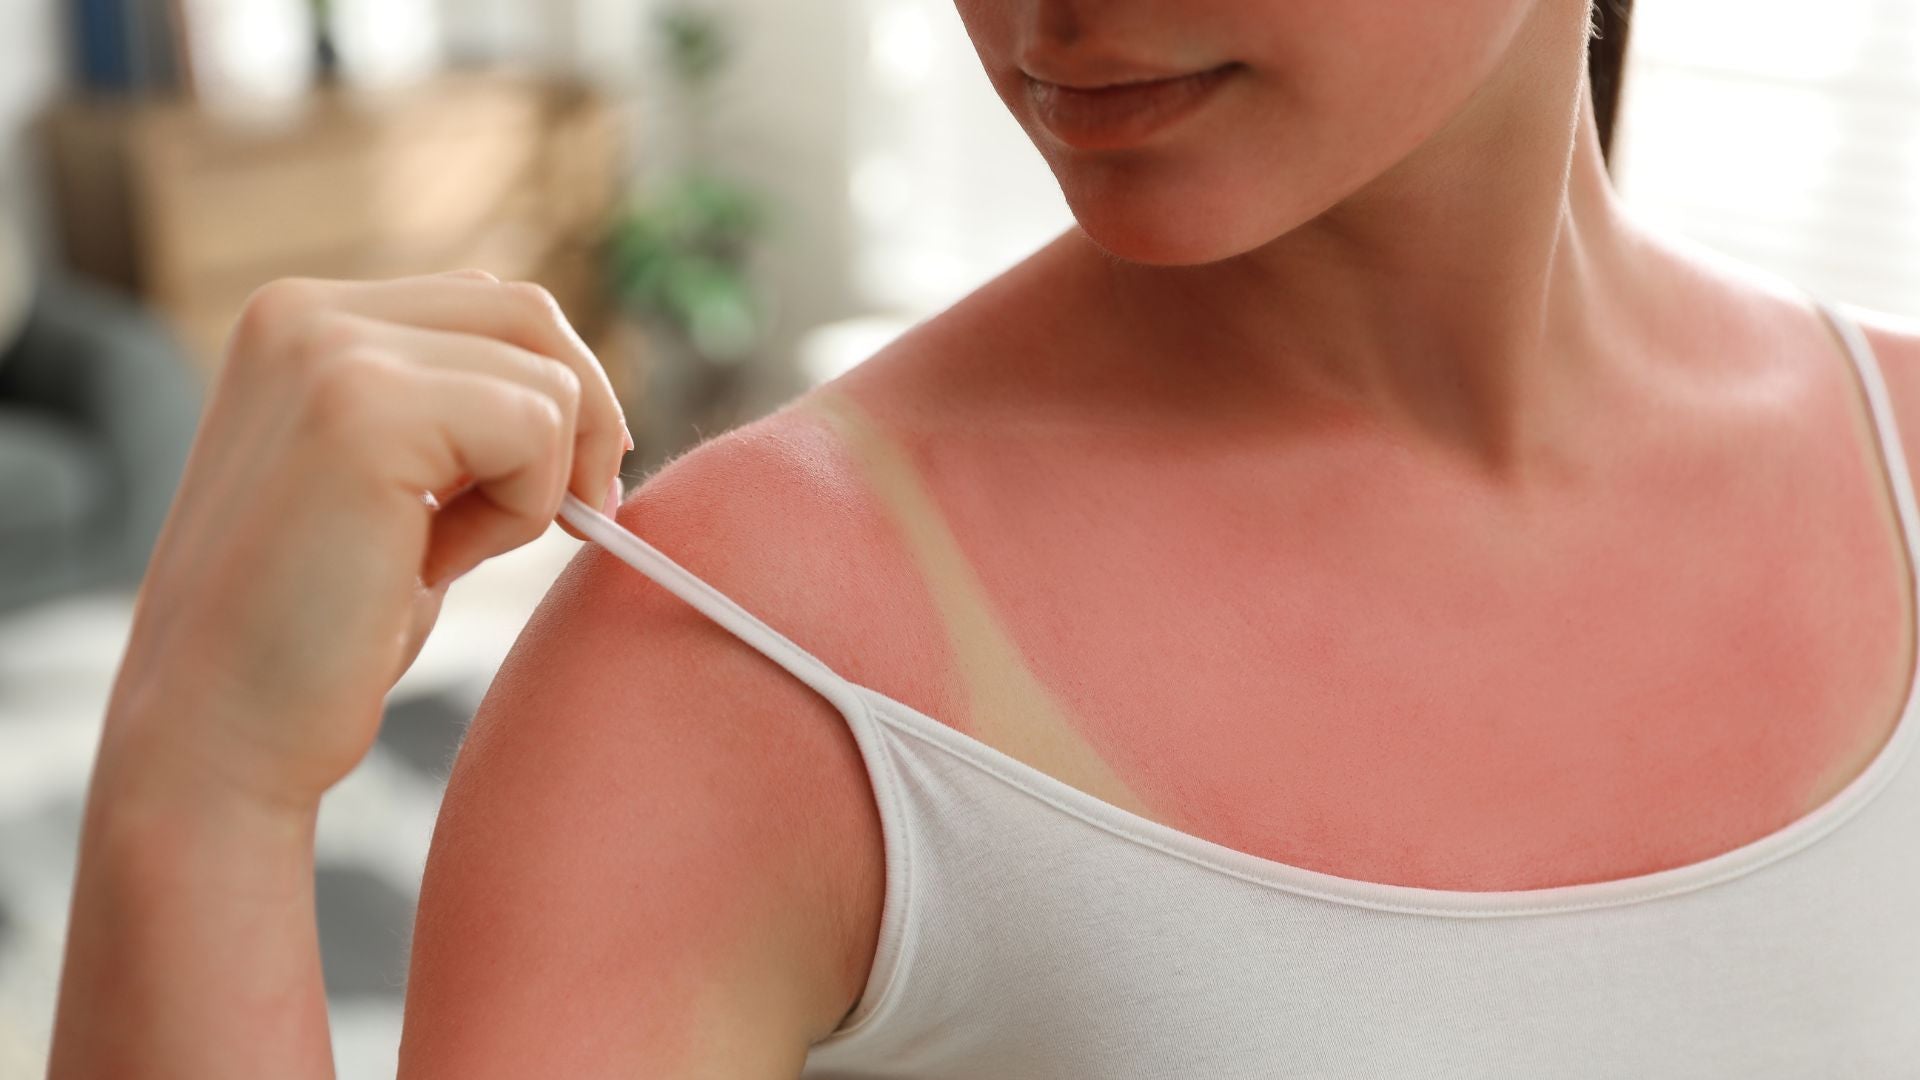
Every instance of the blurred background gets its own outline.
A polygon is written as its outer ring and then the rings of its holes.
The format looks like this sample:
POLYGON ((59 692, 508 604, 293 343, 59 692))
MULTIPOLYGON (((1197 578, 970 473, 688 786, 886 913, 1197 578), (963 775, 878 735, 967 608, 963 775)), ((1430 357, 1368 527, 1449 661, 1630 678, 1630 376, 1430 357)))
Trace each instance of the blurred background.
MULTIPOLYGON (((549 285, 608 366, 636 430, 629 478, 836 375, 1053 237, 1072 221, 1041 160, 990 89, 948 0, 0 0, 0 1078, 43 1073, 86 774, 138 581, 171 497, 229 323, 253 287, 278 276, 384 277, 472 266, 549 285)), ((1624 23, 1610 7, 1600 54, 1613 171, 1625 198, 1646 218, 1841 300, 1920 317, 1920 5, 1904 0, 1643 0, 1624 23)), ((395 691, 379 748, 322 808, 318 877, 323 947, 342 1077, 391 1077, 414 895, 445 776, 471 710, 535 604, 578 544, 557 530, 460 581, 420 661, 395 691)))

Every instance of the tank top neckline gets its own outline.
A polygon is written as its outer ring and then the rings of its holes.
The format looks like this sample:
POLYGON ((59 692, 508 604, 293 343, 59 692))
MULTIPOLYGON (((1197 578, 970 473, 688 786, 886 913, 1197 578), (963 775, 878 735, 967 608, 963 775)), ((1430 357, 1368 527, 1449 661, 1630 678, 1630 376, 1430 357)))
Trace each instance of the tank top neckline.
MULTIPOLYGON (((873 766, 868 734, 877 723, 942 752, 1007 787, 1112 836, 1250 883, 1337 904, 1411 915, 1475 918, 1569 913, 1663 899, 1732 881, 1801 851, 1840 828, 1887 787, 1911 754, 1920 726, 1920 625, 1913 626, 1909 681, 1893 731, 1866 769, 1814 810, 1761 837, 1701 861, 1629 877, 1525 890, 1452 890, 1393 884, 1340 876, 1257 856, 1173 827, 1098 798, 870 686, 851 681, 641 539, 569 494, 562 514, 584 534, 708 615, 827 698, 847 717, 873 766)), ((1883 474, 1895 502, 1914 617, 1920 621, 1920 515, 1890 399, 1868 341, 1855 323, 1825 299, 1810 295, 1811 303, 1843 343, 1868 404, 1883 474)), ((900 813, 891 794, 875 791, 884 818, 900 813)), ((894 908, 896 884, 889 873, 889 908, 894 908)), ((891 819, 885 831, 890 842, 900 833, 891 819)))

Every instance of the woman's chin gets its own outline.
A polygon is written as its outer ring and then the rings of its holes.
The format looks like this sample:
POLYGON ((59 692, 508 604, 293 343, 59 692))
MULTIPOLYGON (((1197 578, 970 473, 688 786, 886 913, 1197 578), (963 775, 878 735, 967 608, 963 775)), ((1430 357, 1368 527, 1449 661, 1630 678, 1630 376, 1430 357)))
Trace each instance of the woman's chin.
POLYGON ((1080 228, 1093 243, 1115 258, 1135 263, 1168 267, 1202 265, 1228 259, 1255 249, 1273 237, 1249 234, 1261 231, 1207 210, 1195 199, 1152 200, 1132 198, 1069 199, 1069 204, 1080 228))
POLYGON ((1242 254, 1253 246, 1234 243, 1229 237, 1212 233, 1204 228, 1180 227, 1178 223, 1130 218, 1109 219, 1096 215, 1075 215, 1081 230, 1094 244, 1113 257, 1142 265, 1174 267, 1202 265, 1220 261, 1242 254))

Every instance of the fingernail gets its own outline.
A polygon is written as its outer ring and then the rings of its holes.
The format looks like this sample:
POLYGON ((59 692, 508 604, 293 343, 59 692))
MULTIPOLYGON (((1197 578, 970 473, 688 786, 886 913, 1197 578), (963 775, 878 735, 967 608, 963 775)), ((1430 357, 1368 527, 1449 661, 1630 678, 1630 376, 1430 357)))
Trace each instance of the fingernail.
POLYGON ((625 447, 628 452, 635 451, 636 444, 630 428, 626 428, 624 433, 625 447))
POLYGON ((602 513, 607 517, 612 518, 616 517, 620 506, 624 500, 624 489, 620 478, 616 476, 611 483, 609 491, 602 513))

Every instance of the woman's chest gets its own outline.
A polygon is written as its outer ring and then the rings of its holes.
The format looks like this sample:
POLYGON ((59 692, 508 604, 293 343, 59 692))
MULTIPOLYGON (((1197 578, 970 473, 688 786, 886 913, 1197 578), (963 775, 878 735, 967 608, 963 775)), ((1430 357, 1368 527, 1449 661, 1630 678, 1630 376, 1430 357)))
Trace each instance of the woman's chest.
POLYGON ((1872 463, 1850 447, 1822 460, 1756 468, 1704 455, 1680 471, 1629 473, 1585 503, 1501 505, 1443 481, 1395 479, 1393 461, 1357 455, 1296 462, 1302 478, 1135 467, 1079 479, 1017 470, 981 476, 926 468, 925 502, 897 508, 938 520, 939 530, 919 529, 920 562, 962 679, 942 715, 978 738, 1101 797, 1182 830, 1266 858, 1348 878, 1456 890, 1528 889, 1630 876, 1702 860, 1759 838, 1806 814, 1862 772, 1891 732, 1907 695, 1912 647, 1903 552, 1872 463))

